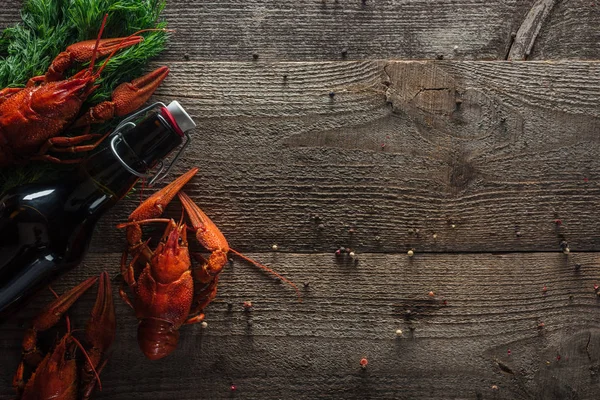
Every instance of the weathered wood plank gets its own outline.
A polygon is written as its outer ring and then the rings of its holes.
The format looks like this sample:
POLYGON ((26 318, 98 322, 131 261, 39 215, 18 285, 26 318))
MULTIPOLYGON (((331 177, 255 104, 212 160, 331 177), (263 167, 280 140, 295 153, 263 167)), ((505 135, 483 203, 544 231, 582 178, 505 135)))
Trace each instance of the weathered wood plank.
MULTIPOLYGON (((194 142, 177 169, 178 173, 196 165, 201 170, 186 190, 222 229, 235 249, 264 251, 277 243, 282 251, 333 251, 340 246, 350 246, 361 251, 437 251, 558 251, 563 239, 575 250, 599 249, 600 163, 600 109, 596 103, 600 93, 600 63, 593 62, 387 62, 324 63, 170 63, 173 73, 156 94, 161 100, 180 99, 199 123, 194 142)), ((93 243, 93 251, 121 251, 124 233, 113 228, 138 204, 138 192, 102 220, 93 243)), ((176 204, 169 214, 178 219, 180 210, 176 204)))
MULTIPOLYGON (((254 268, 237 261, 223 272, 216 301, 207 308, 207 330, 197 325, 183 327, 179 348, 169 357, 156 363, 145 360, 136 343, 136 323, 131 311, 117 296, 118 332, 111 360, 102 376, 104 391, 96 394, 98 399, 184 399, 229 397, 231 384, 237 385, 237 395, 243 398, 441 398, 562 399, 569 398, 590 399, 597 395, 600 363, 600 315, 593 285, 599 280, 599 253, 536 254, 417 255, 411 259, 404 255, 361 254, 358 264, 337 262, 331 254, 261 254, 251 254, 298 283, 310 281, 302 303, 297 302, 293 291, 254 268), (255 304, 252 312, 244 312, 241 302, 250 300, 255 304), (367 356, 370 365, 362 372, 358 360, 367 356), (404 330, 403 338, 395 338, 396 328, 404 330), (435 291, 435 298, 428 297, 429 291, 435 291)), ((22 327, 52 296, 45 292, 11 322, 0 327, 0 350, 3 355, 0 377, 0 399, 11 399, 10 376, 18 361, 22 327)), ((116 275, 120 254, 89 254, 82 266, 54 285, 60 293, 85 278, 106 268, 116 275)), ((82 327, 95 294, 92 290, 71 314, 76 328, 82 327)))
MULTIPOLYGON (((165 14, 173 27, 186 34, 183 38, 174 37, 167 55, 168 59, 179 60, 185 55, 194 60, 228 60, 232 61, 251 60, 253 53, 266 60, 338 60, 344 58, 352 60, 397 58, 408 59, 434 59, 440 56, 452 59, 504 59, 511 42, 511 32, 517 32, 535 1, 492 1, 470 0, 458 2, 449 0, 385 1, 334 0, 270 1, 254 0, 246 1, 234 0, 206 3, 196 6, 188 0, 170 1, 165 14)), ((567 31, 554 25, 544 32, 553 37, 558 30, 569 35, 571 43, 569 47, 546 40, 537 44, 537 53, 548 59, 556 58, 553 51, 560 52, 562 59, 571 57, 596 59, 600 57, 600 39, 594 27, 600 20, 600 15, 594 3, 586 0, 563 2, 552 23, 564 24, 563 16, 575 30, 567 31)))
MULTIPOLYGON (((525 23, 535 0, 466 0, 459 2, 451 0, 386 1, 334 0, 271 1, 257 0, 232 0, 208 2, 197 0, 169 0, 164 16, 176 31, 163 59, 174 60, 231 61, 252 60, 255 53, 260 59, 281 61, 350 60, 398 58, 407 59, 434 59, 441 56, 447 59, 505 59, 511 46, 512 37, 525 23)), ((533 24, 540 32, 529 59, 552 59, 571 58, 600 59, 600 34, 596 28, 600 22, 599 8, 594 0, 573 0, 559 3, 544 23, 533 24)), ((0 28, 18 20, 19 0, 8 0, 0 14, 0 28)))
POLYGON ((546 58, 559 59, 565 58, 582 59, 600 59, 600 32, 597 28, 600 23, 600 5, 599 1, 576 0, 574 1, 557 1, 548 17, 542 25, 538 36, 528 59, 542 60, 546 58))
POLYGON ((253 53, 266 60, 355 60, 385 58, 418 58, 433 59, 441 55, 446 58, 493 59, 503 58, 507 50, 511 32, 518 28, 532 1, 490 1, 470 0, 459 2, 443 0, 435 1, 336 1, 332 0, 272 1, 253 0, 247 1, 232 0, 215 2, 194 7, 189 1, 178 0, 170 2, 165 14, 172 27, 185 33, 185 37, 174 37, 167 55, 168 59, 181 60, 185 53, 193 60, 252 60, 253 53))
POLYGON ((22 4, 22 1, 18 0, 9 0, 4 3, 2 8, 0 11, 0 30, 11 25, 20 21, 20 12, 22 4))

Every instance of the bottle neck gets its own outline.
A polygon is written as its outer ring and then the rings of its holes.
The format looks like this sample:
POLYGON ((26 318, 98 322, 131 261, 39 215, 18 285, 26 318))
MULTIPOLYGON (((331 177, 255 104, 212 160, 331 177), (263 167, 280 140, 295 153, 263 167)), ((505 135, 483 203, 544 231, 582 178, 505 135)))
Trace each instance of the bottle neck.
MULTIPOLYGON (((182 143, 182 137, 158 112, 147 117, 138 123, 135 128, 122 132, 122 140, 115 142, 115 149, 121 159, 132 169, 141 174, 145 174, 177 147, 182 143)), ((88 158, 82 167, 86 176, 90 179, 105 192, 116 202, 128 193, 140 177, 132 173, 126 168, 118 160, 108 142, 113 138, 109 137, 104 149, 88 158)))

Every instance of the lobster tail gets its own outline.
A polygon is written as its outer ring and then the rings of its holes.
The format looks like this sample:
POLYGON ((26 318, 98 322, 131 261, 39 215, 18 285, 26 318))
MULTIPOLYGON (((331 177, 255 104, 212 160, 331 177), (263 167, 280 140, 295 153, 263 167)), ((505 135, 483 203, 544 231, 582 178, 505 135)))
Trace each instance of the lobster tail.
POLYGON ((179 338, 179 332, 171 322, 154 318, 147 318, 140 321, 138 328, 138 343, 143 353, 151 360, 155 360, 160 359, 170 354, 177 346, 179 338))

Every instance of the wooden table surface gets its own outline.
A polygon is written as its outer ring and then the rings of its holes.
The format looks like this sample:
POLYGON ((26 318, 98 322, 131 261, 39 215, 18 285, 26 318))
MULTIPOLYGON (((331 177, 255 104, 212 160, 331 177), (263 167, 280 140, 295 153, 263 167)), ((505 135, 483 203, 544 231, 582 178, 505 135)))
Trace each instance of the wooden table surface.
MULTIPOLYGON (((201 169, 186 190, 225 233, 231 246, 271 266, 300 286, 304 302, 297 302, 293 290, 238 259, 223 272, 216 301, 206 309, 208 327, 184 326, 178 350, 162 361, 147 361, 136 345, 137 320, 115 291, 118 332, 96 399, 304 398, 489 399, 597 399, 600 392, 600 301, 593 288, 600 280, 600 138, 600 2, 593 0, 412 0, 231 0, 207 1, 169 0, 165 16, 175 31, 167 51, 153 65, 168 65, 173 71, 155 96, 164 101, 179 99, 198 123, 193 144, 175 170, 178 174, 195 165, 201 169), (353 248, 358 262, 333 255, 340 246, 353 248), (249 313, 241 306, 245 300, 255 304, 249 313), (561 252, 561 241, 567 241, 570 254, 561 252), (364 356, 370 362, 364 370, 359 363, 364 356)), ((59 293, 103 269, 116 276, 125 237, 114 226, 138 205, 138 195, 124 200, 98 224, 86 262, 53 285, 59 293)), ((52 296, 45 291, 11 321, 0 327, 0 400, 14 398, 10 380, 18 362, 23 329, 52 296)), ((0 10, 0 29, 19 20, 20 0, 8 0, 0 10)), ((71 312, 75 324, 82 326, 95 296, 91 291, 71 312)), ((181 208, 175 203, 166 214, 178 218, 181 208)))

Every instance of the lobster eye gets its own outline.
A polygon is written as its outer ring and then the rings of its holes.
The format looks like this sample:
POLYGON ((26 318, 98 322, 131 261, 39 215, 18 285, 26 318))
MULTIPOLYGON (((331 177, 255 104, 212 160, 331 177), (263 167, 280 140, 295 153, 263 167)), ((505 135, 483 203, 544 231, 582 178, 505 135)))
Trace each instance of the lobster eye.
POLYGON ((178 240, 178 244, 181 245, 183 244, 183 240, 182 237, 179 237, 178 240))

